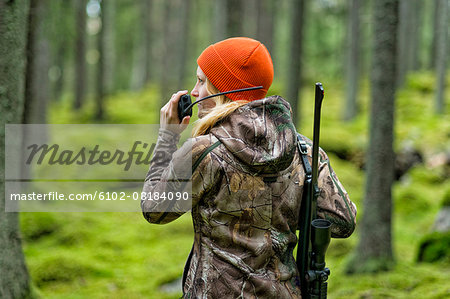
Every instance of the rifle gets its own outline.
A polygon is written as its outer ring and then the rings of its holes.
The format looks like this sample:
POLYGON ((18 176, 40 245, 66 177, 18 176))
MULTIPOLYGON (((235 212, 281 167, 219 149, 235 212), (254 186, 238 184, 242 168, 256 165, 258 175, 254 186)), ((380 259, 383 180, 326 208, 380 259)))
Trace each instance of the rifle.
POLYGON ((315 97, 314 122, 312 168, 308 160, 306 144, 297 134, 298 142, 298 146, 306 174, 304 186, 302 202, 299 215, 299 228, 300 230, 297 251, 297 265, 300 275, 300 285, 303 298, 314 299, 327 297, 327 280, 331 270, 325 267, 325 254, 330 242, 331 234, 330 228, 331 222, 324 219, 317 219, 317 198, 320 192, 317 181, 318 177, 319 144, 320 126, 320 115, 322 102, 324 95, 324 90, 321 83, 316 83, 315 88, 315 97))

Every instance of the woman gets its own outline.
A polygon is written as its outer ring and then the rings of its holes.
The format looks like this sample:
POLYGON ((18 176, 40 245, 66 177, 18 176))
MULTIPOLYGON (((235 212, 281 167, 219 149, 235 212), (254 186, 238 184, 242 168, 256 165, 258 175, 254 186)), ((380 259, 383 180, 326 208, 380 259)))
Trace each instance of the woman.
MULTIPOLYGON (((209 46, 198 58, 197 82, 191 93, 194 97, 201 98, 214 93, 260 85, 264 88, 212 98, 198 104, 199 119, 193 130, 193 137, 177 150, 179 135, 190 121, 189 115, 180 122, 177 116, 177 101, 186 91, 177 92, 161 110, 159 138, 144 186, 144 192, 166 192, 170 190, 183 190, 187 185, 182 182, 187 172, 180 166, 192 161, 192 211, 195 235, 193 248, 186 264, 183 280, 184 298, 300 298, 299 279, 293 252, 297 242, 296 231, 305 175, 296 144, 296 131, 292 122, 289 104, 279 96, 265 97, 273 79, 273 64, 267 49, 258 41, 247 38, 231 38, 209 46)), ((332 237, 348 237, 355 228, 356 209, 329 164, 326 153, 321 150, 318 183, 321 191, 318 200, 318 216, 332 221, 332 237)), ((183 209, 173 210, 173 202, 161 209, 155 201, 142 200, 143 216, 151 223, 167 223, 182 215, 183 209)), ((311 157, 311 142, 303 137, 309 143, 308 150, 311 157)))

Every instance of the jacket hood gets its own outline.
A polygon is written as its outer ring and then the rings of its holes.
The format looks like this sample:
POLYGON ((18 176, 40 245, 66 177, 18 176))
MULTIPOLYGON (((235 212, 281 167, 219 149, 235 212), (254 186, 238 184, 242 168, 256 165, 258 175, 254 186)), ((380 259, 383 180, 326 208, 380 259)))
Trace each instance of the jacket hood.
POLYGON ((233 155, 252 171, 262 174, 273 174, 285 169, 290 165, 295 154, 296 146, 296 131, 291 116, 289 103, 279 96, 273 96, 253 101, 239 108, 211 129, 211 133, 216 136, 233 155))

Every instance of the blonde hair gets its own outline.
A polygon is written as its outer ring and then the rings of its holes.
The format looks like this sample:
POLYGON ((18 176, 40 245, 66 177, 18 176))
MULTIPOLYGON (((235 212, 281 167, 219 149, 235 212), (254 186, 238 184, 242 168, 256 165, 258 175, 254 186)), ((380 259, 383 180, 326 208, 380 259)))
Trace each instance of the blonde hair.
MULTIPOLYGON (((225 118, 240 107, 250 102, 249 101, 243 100, 233 101, 224 95, 212 97, 215 103, 215 107, 211 108, 204 117, 200 118, 195 122, 194 127, 192 131, 192 137, 195 137, 207 134, 212 127, 218 122, 225 118)), ((209 95, 221 92, 206 78, 206 88, 209 95)))

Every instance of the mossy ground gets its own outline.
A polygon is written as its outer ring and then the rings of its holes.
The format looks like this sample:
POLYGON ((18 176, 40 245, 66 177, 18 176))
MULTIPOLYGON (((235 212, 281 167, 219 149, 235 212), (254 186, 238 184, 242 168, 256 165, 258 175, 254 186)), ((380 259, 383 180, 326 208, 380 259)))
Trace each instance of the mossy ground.
MULTIPOLYGON (((160 290, 160 285, 177 279, 181 274, 192 243, 193 231, 189 213, 174 222, 163 226, 148 224, 140 213, 21 213, 21 225, 26 258, 36 292, 46 298, 179 298, 182 293, 165 293, 160 290)), ((432 264, 415 262, 420 239, 429 232, 443 199, 450 189, 450 183, 444 166, 432 168, 426 163, 416 166, 394 186, 394 205, 393 238, 396 263, 392 271, 375 274, 346 275, 345 269, 358 239, 359 229, 347 240, 332 240, 327 256, 327 264, 331 271, 329 283, 329 298, 443 298, 450 295, 450 267, 447 261, 432 264)), ((362 112, 353 122, 342 123, 340 119, 343 86, 327 84, 322 118, 321 145, 330 153, 331 163, 358 208, 360 218, 363 212, 364 173, 354 159, 363 159, 367 140, 367 115, 368 89, 363 87, 360 99, 362 112), (338 158, 344 151, 354 160, 348 161, 338 158)), ((420 77, 412 77, 408 86, 398 92, 397 103, 395 148, 399 149, 405 143, 411 144, 423 153, 427 159, 440 152, 449 151, 448 136, 450 129, 448 111, 439 117, 433 114, 433 79, 420 73, 420 77)), ((106 123, 158 123, 159 115, 158 95, 152 87, 143 92, 134 94, 124 93, 107 99, 106 123)), ((50 123, 86 123, 91 121, 90 106, 78 114, 71 112, 69 102, 65 101, 51 106, 50 123)), ((312 129, 311 101, 303 100, 304 118, 298 129, 310 138, 312 129)), ((312 88, 302 93, 303 99, 313 99, 312 88)))

